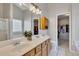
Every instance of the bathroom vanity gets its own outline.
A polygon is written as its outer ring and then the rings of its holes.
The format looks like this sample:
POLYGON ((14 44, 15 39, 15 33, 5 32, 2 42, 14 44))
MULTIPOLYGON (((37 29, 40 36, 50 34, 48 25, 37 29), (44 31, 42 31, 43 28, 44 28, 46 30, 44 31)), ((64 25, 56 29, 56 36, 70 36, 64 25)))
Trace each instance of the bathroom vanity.
POLYGON ((23 55, 24 56, 47 56, 49 52, 51 47, 50 46, 50 39, 48 38, 44 39, 39 39, 42 41, 36 41, 38 42, 37 46, 32 49, 23 55))
POLYGON ((15 45, 16 44, 12 43, 11 44, 0 48, 0 56, 47 56, 51 48, 50 40, 49 36, 45 36, 37 37, 33 36, 32 39, 32 41, 28 41, 27 38, 23 37, 19 39, 22 39, 20 43, 15 45))

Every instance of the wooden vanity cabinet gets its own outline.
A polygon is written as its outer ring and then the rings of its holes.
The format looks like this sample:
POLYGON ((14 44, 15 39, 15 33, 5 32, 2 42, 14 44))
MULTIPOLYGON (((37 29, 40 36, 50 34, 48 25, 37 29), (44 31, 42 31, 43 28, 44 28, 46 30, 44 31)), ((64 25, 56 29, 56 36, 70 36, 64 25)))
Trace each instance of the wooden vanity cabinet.
POLYGON ((22 56, 47 56, 50 51, 51 48, 50 39, 49 39, 45 41, 33 49, 27 53, 22 56))

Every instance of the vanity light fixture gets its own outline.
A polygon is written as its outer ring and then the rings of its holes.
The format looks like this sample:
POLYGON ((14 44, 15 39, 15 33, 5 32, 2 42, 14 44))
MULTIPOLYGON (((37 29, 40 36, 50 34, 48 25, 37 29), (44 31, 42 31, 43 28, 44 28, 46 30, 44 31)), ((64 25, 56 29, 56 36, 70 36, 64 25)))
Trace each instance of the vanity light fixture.
POLYGON ((30 11, 36 14, 41 14, 42 13, 38 6, 33 3, 28 4, 24 3, 19 3, 19 6, 23 7, 24 5, 27 9, 28 7, 30 11), (27 7, 27 5, 28 5, 28 6, 27 7))
POLYGON ((37 9, 36 12, 36 14, 41 14, 42 13, 41 10, 37 9))
POLYGON ((30 4, 34 7, 32 7, 32 12, 37 14, 41 14, 41 11, 38 6, 33 3, 30 4))
POLYGON ((27 4, 23 3, 19 3, 19 6, 25 6, 27 4))
POLYGON ((41 14, 43 12, 40 11, 38 12, 35 13, 37 14, 41 14))
POLYGON ((30 5, 29 8, 30 11, 34 11, 32 10, 36 8, 32 5, 30 5))

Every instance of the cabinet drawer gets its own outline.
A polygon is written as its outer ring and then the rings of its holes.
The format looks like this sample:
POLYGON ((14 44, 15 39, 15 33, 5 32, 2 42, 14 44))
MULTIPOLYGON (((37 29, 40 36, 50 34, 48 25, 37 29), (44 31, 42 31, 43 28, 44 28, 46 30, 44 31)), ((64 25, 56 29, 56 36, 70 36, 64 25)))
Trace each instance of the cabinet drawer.
POLYGON ((41 51, 41 44, 37 46, 36 48, 36 52, 37 54, 40 50, 41 51))
POLYGON ((32 50, 25 54, 23 55, 26 56, 34 56, 35 54, 35 49, 32 49, 32 50))

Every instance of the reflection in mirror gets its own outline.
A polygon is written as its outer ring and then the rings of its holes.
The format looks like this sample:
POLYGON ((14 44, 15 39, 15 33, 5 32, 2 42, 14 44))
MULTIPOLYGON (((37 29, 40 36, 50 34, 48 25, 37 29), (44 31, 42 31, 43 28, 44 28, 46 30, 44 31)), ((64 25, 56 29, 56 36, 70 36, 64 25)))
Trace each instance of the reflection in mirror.
POLYGON ((31 16, 31 11, 27 10, 23 11, 25 12, 24 17, 24 31, 31 31, 31 26, 32 28, 31 23, 31 19, 32 21, 31 16))
MULTIPOLYGON (((8 39, 12 39, 16 38, 21 37, 23 36, 23 32, 26 31, 32 31, 33 35, 34 33, 34 19, 38 19, 38 24, 39 25, 39 23, 40 19, 39 21, 40 16, 38 14, 34 13, 32 12, 34 11, 29 10, 29 5, 30 7, 31 3, 27 4, 29 3, 26 3, 26 6, 19 5, 18 3, 13 3, 15 4, 11 3, 12 4, 8 3, 3 3, 1 4, 0 5, 0 41, 7 40, 8 39)), ((38 28, 40 27, 38 26, 38 28)))
POLYGON ((9 28, 8 24, 9 26, 9 20, 8 22, 9 18, 9 13, 10 9, 9 11, 10 7, 10 4, 4 3, 0 3, 0 41, 3 41, 8 40, 9 36, 9 28))
POLYGON ((12 38, 17 38, 22 36, 23 28, 22 29, 23 24, 22 26, 23 22, 23 10, 14 4, 13 5, 13 14, 12 18, 13 16, 12 21, 12 25, 11 23, 12 27, 11 31, 12 29, 12 38))
POLYGON ((13 20, 12 18, 13 22, 12 20, 13 26, 12 24, 13 30, 12 28, 13 32, 12 30, 13 34, 12 32, 12 38, 16 38, 21 37, 23 36, 23 32, 26 31, 31 31, 31 10, 30 12, 27 8, 25 9, 20 7, 22 6, 17 6, 15 3, 13 6, 13 20))
POLYGON ((4 19, 0 18, 0 41, 3 41, 8 39, 8 23, 7 19, 4 19))
POLYGON ((17 19, 13 19, 13 38, 14 38, 22 36, 22 21, 17 19))

